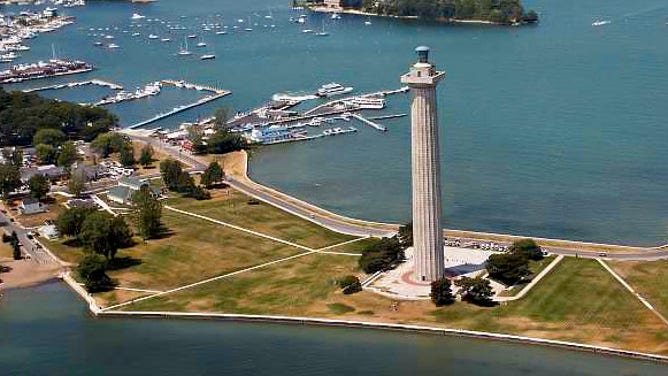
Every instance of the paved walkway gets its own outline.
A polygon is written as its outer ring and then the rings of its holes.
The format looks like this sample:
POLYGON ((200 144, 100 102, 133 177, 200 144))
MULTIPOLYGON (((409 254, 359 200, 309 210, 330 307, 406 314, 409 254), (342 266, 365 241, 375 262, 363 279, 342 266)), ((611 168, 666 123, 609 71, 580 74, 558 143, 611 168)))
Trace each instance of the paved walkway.
POLYGON ((536 276, 532 279, 530 283, 526 286, 517 294, 513 296, 505 297, 496 297, 492 300, 499 302, 504 302, 517 300, 522 298, 541 280, 555 267, 562 261, 565 256, 559 255, 544 269, 536 276))
POLYGON ((659 312, 643 297, 637 292, 618 274, 611 268, 601 259, 597 259, 598 262, 619 282, 630 292, 647 308, 653 313, 668 327, 668 320, 659 312))

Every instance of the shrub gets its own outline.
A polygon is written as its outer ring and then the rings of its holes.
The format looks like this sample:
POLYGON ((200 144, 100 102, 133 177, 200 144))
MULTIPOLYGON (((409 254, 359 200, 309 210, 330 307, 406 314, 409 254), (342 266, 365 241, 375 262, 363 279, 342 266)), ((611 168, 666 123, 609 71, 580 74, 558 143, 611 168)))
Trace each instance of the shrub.
POLYGON ((338 281, 338 284, 342 291, 345 295, 351 294, 362 291, 362 286, 360 280, 355 276, 351 275, 347 275, 338 281))
POLYGON ((451 288, 451 281, 447 278, 442 278, 431 283, 431 291, 430 296, 433 303, 437 306, 441 306, 448 305, 454 303, 455 299, 452 293, 451 288))

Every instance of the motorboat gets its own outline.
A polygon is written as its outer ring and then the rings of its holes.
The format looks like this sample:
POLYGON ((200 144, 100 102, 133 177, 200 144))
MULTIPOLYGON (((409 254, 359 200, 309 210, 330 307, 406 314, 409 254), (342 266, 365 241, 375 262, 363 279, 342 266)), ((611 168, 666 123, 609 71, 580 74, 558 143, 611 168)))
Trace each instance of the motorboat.
POLYGON ((205 54, 200 57, 200 60, 212 60, 216 58, 216 55, 214 54, 205 54))
POLYGON ((328 97, 345 94, 353 91, 353 87, 345 87, 337 83, 329 83, 331 84, 326 84, 320 87, 317 92, 316 95, 320 97, 328 97))

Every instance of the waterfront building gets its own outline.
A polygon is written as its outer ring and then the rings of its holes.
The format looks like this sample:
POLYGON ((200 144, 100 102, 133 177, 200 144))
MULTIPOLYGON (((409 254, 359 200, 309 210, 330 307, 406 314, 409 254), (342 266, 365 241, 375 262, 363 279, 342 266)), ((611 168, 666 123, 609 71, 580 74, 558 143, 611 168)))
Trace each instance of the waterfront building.
POLYGON ((402 83, 410 87, 412 95, 411 103, 412 197, 415 279, 427 282, 441 279, 444 275, 444 253, 442 231, 441 173, 440 163, 436 87, 446 74, 436 70, 434 65, 429 62, 429 48, 422 46, 416 49, 418 60, 401 79, 402 83))
POLYGON ((132 198, 134 194, 142 189, 147 189, 150 194, 154 197, 159 197, 161 193, 159 189, 150 185, 147 179, 142 179, 132 176, 130 177, 122 177, 119 181, 117 186, 110 189, 107 195, 109 200, 120 204, 132 205, 132 198))

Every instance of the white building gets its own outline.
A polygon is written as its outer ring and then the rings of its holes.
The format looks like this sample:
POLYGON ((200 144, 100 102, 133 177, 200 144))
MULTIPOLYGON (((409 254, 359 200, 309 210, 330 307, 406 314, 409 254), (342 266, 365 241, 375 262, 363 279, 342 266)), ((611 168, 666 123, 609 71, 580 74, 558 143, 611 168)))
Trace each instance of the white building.
POLYGON ((21 203, 19 206, 19 210, 21 214, 27 215, 41 213, 48 211, 48 206, 39 202, 40 201, 30 198, 21 201, 21 203))

